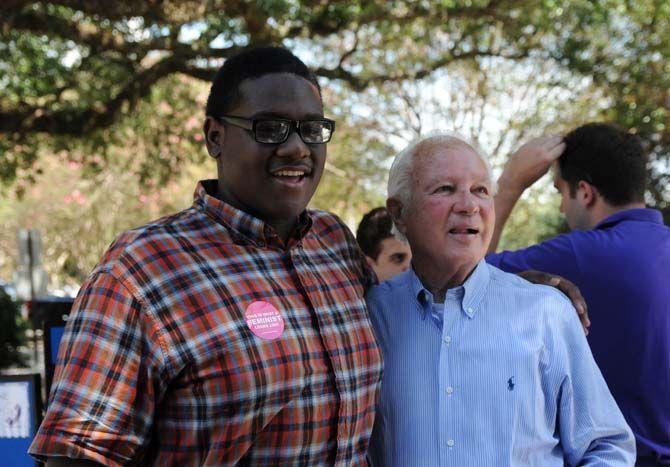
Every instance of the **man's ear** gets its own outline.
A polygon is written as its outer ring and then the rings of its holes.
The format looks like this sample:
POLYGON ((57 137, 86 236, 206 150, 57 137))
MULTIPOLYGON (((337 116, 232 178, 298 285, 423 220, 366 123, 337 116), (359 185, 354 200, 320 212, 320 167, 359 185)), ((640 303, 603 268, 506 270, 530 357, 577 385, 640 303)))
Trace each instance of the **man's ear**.
POLYGON ((402 202, 394 198, 389 198, 386 202, 387 211, 388 211, 393 221, 396 228, 404 235, 406 234, 406 225, 403 220, 401 215, 403 207, 402 202))
POLYGON ((589 208, 594 206, 598 198, 599 193, 596 187, 589 183, 583 180, 579 180, 577 188, 577 195, 580 202, 584 207, 589 208))
POLYGON ((370 257, 366 255, 365 254, 365 259, 367 264, 374 270, 374 269, 376 265, 376 261, 370 257))
POLYGON ((210 116, 207 116, 205 120, 203 128, 207 150, 210 156, 216 159, 220 156, 225 135, 225 129, 217 120, 210 116))

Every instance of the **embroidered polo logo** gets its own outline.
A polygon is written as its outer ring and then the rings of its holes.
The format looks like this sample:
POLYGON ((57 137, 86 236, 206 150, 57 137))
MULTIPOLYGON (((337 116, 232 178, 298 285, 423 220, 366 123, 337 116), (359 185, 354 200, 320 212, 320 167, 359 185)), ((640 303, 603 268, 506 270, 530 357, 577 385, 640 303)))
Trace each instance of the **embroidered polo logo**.
POLYGON ((515 386, 514 380, 514 376, 513 376, 509 378, 507 382, 509 391, 513 391, 515 386))
POLYGON ((272 340, 281 336, 284 329, 284 321, 279 311, 270 303, 262 301, 251 302, 245 313, 245 322, 253 334, 262 339, 267 340, 272 340))

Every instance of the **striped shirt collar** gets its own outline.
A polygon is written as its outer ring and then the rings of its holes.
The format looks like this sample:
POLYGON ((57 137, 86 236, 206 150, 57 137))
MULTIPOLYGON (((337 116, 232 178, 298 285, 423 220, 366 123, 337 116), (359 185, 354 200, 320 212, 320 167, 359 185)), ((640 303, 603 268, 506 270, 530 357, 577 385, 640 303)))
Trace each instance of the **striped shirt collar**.
MULTIPOLYGON (((483 258, 478 264, 472 273, 461 286, 447 290, 448 294, 455 293, 461 301, 461 310, 471 319, 474 317, 481 301, 485 294, 489 284, 490 278, 490 274, 489 267, 483 258)), ((415 297, 423 320, 430 314, 433 301, 433 296, 431 292, 425 288, 412 266, 407 272, 403 274, 403 279, 406 283, 413 297, 415 297)))
MULTIPOLYGON (((242 244, 253 244, 260 247, 271 246, 278 246, 284 249, 284 244, 270 225, 248 213, 218 199, 215 195, 217 188, 217 180, 209 179, 198 182, 194 195, 194 206, 216 222, 228 228, 236 242, 242 244)), ((299 242, 310 231, 313 220, 306 209, 298 218, 298 226, 288 243, 289 248, 299 242)))

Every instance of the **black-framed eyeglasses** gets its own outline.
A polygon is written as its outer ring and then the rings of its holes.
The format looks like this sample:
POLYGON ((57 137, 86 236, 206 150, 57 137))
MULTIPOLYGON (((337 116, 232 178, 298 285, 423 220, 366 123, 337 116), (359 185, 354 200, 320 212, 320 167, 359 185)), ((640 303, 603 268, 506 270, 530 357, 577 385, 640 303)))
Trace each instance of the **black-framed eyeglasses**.
POLYGON ((335 121, 326 118, 318 119, 294 120, 275 118, 262 118, 252 119, 229 115, 223 115, 216 118, 237 127, 250 131, 256 142, 270 144, 280 144, 285 142, 293 130, 297 132, 304 143, 309 144, 323 144, 329 142, 335 129, 335 121))

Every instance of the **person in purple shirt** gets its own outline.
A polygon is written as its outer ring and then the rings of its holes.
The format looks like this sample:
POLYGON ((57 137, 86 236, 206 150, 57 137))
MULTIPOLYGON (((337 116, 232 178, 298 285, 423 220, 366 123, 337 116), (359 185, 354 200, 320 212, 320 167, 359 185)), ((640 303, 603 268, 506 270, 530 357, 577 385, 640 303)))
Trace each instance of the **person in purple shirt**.
POLYGON ((636 437, 639 466, 670 465, 670 228, 664 225, 661 212, 645 208, 644 195, 646 183, 646 156, 639 137, 611 124, 591 123, 577 128, 565 136, 544 136, 527 143, 507 163, 499 179, 499 190, 495 198, 496 226, 489 252, 494 252, 506 220, 520 195, 554 164, 555 168, 554 185, 561 195, 561 211, 572 231, 521 250, 487 254, 486 262, 509 272, 536 269, 560 275, 575 283, 584 295, 592 323, 588 338, 594 356, 613 395, 636 437))

